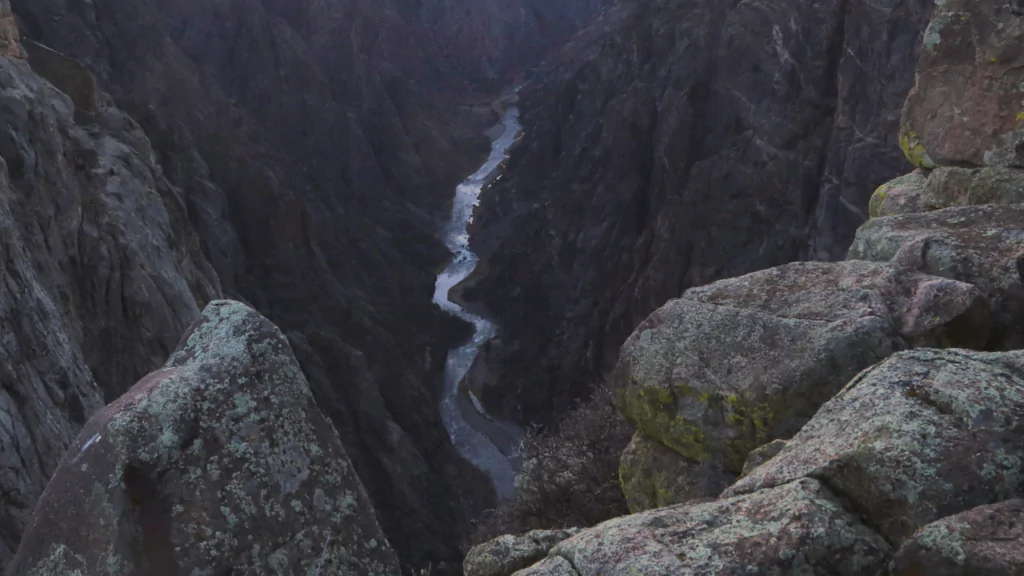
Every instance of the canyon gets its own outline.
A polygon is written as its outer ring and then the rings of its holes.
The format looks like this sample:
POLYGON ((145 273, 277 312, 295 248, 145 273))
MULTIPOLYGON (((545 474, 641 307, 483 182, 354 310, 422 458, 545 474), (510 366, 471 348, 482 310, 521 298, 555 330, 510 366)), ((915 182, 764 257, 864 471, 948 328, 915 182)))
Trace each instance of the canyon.
MULTIPOLYGON (((730 540, 731 562, 777 568, 787 543, 810 542, 812 573, 880 574, 890 560, 912 573, 930 542, 913 534, 958 513, 978 525, 1015 512, 1019 425, 1020 263, 1017 207, 1020 197, 1013 97, 1000 78, 1016 77, 1018 20, 1004 3, 918 0, 485 0, 462 4, 444 0, 0 0, 0 325, 0 574, 256 573, 451 575, 689 573, 673 559, 696 546, 720 546, 702 527, 759 525, 761 516, 807 511, 788 539, 765 535, 770 562, 730 540), (600 470, 633 514, 602 524, 504 536, 466 554, 481 519, 521 499, 532 472, 521 443, 554 442, 598 389, 610 390, 608 411, 630 440, 615 470, 600 470), (846 419, 853 443, 924 420, 948 443, 924 455, 953 486, 983 485, 996 500, 923 482, 923 503, 844 484, 823 453, 872 486, 881 472, 904 478, 899 462, 864 470, 839 429, 846 419), (670 525, 694 537, 654 547, 644 535, 670 525), (986 400, 952 383, 994 381, 986 400), (947 469, 970 449, 978 456, 952 473, 947 469), (947 71, 955 69, 984 82, 973 88, 947 71), (852 535, 848 539, 810 538, 824 530, 852 535), (831 564, 856 549, 860 563, 831 564), (945 121, 971 115, 970 126, 945 121)), ((565 478, 592 464, 583 450, 566 462, 565 478)), ((871 450, 914 456, 905 445, 878 441, 871 450)))

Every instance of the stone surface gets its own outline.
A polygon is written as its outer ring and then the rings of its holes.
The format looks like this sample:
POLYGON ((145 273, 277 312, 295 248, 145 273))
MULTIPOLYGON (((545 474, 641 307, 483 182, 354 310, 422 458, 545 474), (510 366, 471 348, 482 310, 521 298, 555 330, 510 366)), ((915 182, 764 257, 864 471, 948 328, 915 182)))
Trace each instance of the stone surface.
POLYGON ((524 136, 508 162, 508 173, 490 188, 473 223, 474 250, 484 260, 479 275, 467 284, 465 297, 485 303, 503 326, 502 344, 484 358, 500 383, 485 390, 482 399, 493 413, 522 422, 552 424, 613 367, 621 344, 647 315, 688 288, 797 260, 843 258, 857 227, 867 218, 869 196, 880 184, 911 169, 898 148, 899 117, 913 77, 921 36, 932 7, 931 0, 795 0, 727 2, 708 0, 624 1, 559 51, 521 92, 524 136))
POLYGON ((1024 166, 1024 132, 1021 128, 1024 117, 1021 100, 1024 95, 1024 54, 1019 50, 1024 37, 1024 20, 1011 13, 1011 1, 944 0, 936 3, 935 13, 925 33, 914 87, 908 96, 903 114, 900 141, 906 155, 915 165, 930 168, 936 166, 1024 166))
POLYGON ((1017 576, 1024 573, 1024 501, 1017 499, 979 507, 935 522, 924 527, 899 549, 891 565, 891 576, 970 576, 974 575, 995 576, 1017 576))
POLYGON ((98 107, 92 123, 76 124, 73 101, 37 75, 25 60, 0 57, 0 325, 3 329, 0 339, 0 571, 10 561, 40 493, 82 424, 97 410, 147 373, 161 365, 204 304, 221 293, 217 277, 202 254, 182 204, 181 192, 163 177, 150 143, 138 125, 97 92, 98 107))
POLYGON ((620 457, 619 480, 630 511, 637 512, 708 497, 719 493, 731 484, 735 476, 710 463, 695 462, 682 457, 679 453, 659 442, 648 438, 638 431, 620 457))
POLYGON ((1024 202, 1024 170, 1000 166, 978 168, 938 167, 926 175, 920 170, 896 179, 880 187, 872 197, 870 215, 876 217, 925 212, 948 207, 984 204, 1016 204, 1024 202))
POLYGON ((517 576, 701 576, 734 575, 741 566, 745 573, 768 574, 805 574, 809 576, 876 576, 883 573, 889 545, 843 509, 833 494, 815 480, 805 479, 787 485, 749 495, 691 506, 680 505, 615 519, 584 531, 556 546, 548 559, 531 568, 518 572, 517 576))
POLYGON ((1021 274, 1024 262, 1024 205, 989 205, 945 209, 922 214, 910 214, 896 217, 872 219, 859 230, 847 258, 874 261, 890 261, 930 274, 973 284, 984 294, 990 306, 993 320, 993 331, 987 347, 991 349, 1016 349, 1024 347, 1024 291, 1021 274))
POLYGON ((553 547, 562 541, 578 533, 580 529, 569 529, 567 530, 534 530, 521 535, 504 535, 475 547, 468 553, 464 563, 465 576, 508 576, 521 569, 526 568, 543 559, 553 547))
MULTIPOLYGON (((690 462, 703 464, 734 478, 741 473, 749 452, 774 438, 789 438, 858 372, 909 346, 981 347, 989 338, 988 308, 980 292, 971 285, 884 264, 850 261, 841 263, 795 263, 689 290, 682 298, 671 301, 647 318, 624 344, 611 380, 617 391, 618 408, 645 436, 666 446, 690 462)), ((633 452, 629 467, 666 469, 663 463, 638 459, 633 452)), ((623 477, 669 478, 662 474, 637 470, 622 472, 623 477)), ((683 493, 679 487, 655 487, 670 493, 683 493)), ((689 496, 715 496, 714 491, 701 494, 691 489, 689 496)), ((643 497, 636 495, 628 498, 636 503, 643 497)), ((720 482, 710 482, 703 487, 710 489, 720 482)))
POLYGON ((245 305, 228 300, 210 303, 165 366, 146 377, 88 421, 47 486, 9 572, 13 575, 104 574, 183 574, 245 572, 252 574, 400 574, 397 559, 377 524, 374 512, 335 430, 319 410, 285 337, 273 324, 245 305))
POLYGON ((849 503, 865 522, 896 545, 929 523, 949 515, 1016 495, 1024 478, 1024 419, 1024 352, 993 353, 925 349, 901 352, 860 374, 843 391, 825 405, 778 455, 725 491, 726 497, 749 493, 809 477, 817 478, 849 503))
POLYGON ((744 464, 741 474, 741 476, 746 476, 755 469, 777 455, 786 446, 787 441, 780 439, 776 439, 750 452, 744 464))

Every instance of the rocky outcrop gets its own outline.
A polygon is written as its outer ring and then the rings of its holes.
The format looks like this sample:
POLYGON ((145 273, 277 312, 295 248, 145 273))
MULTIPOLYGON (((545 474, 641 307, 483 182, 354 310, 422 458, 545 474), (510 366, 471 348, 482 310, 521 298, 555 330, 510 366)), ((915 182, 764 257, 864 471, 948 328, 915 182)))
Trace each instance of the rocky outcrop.
POLYGON ((925 212, 949 207, 988 204, 1016 204, 1024 201, 1024 171, 1014 168, 997 166, 978 168, 943 167, 927 171, 919 170, 895 179, 879 187, 873 195, 870 204, 870 216, 875 217, 925 212))
POLYGON ((897 546, 932 521, 984 504, 1013 497, 1020 491, 1020 480, 1024 475, 1024 437, 1021 416, 1024 412, 1024 352, 984 353, 959 350, 918 350, 902 352, 862 373, 828 403, 787 444, 780 453, 726 490, 725 497, 755 492, 806 478, 816 478, 844 498, 866 523, 897 546))
POLYGON ((398 561, 377 524, 373 510, 335 430, 319 410, 283 333, 255 311, 237 302, 215 301, 208 306, 164 367, 147 376, 87 422, 46 488, 9 571, 11 575, 50 574, 110 575, 245 572, 256 574, 399 574, 398 561))
POLYGON ((915 85, 907 98, 901 129, 900 142, 908 158, 923 169, 941 166, 1021 166, 1024 161, 1024 133, 1021 129, 1021 95, 1024 90, 1024 72, 1020 65, 1024 57, 1018 48, 1024 37, 1024 21, 1013 12, 1013 2, 976 2, 969 0, 949 0, 936 3, 935 12, 925 34, 915 85))
POLYGON ((613 368, 620 345, 646 316, 690 287, 797 260, 842 258, 857 227, 867 216, 868 198, 877 185, 908 170, 897 144, 900 112, 912 81, 918 46, 932 3, 926 0, 791 0, 771 2, 626 1, 579 35, 521 92, 524 138, 511 155, 506 175, 485 194, 473 231, 474 251, 482 257, 481 274, 467 285, 466 298, 482 301, 501 319, 503 343, 481 357, 497 376, 482 396, 490 410, 507 418, 549 424, 613 368))
POLYGON ((735 574, 738 566, 752 573, 860 576, 876 576, 883 573, 889 545, 841 507, 835 495, 816 480, 805 479, 775 489, 694 506, 676 506, 615 519, 580 533, 556 546, 547 559, 528 569, 518 572, 516 576, 581 576, 585 575, 622 576, 641 574, 710 576, 735 574))
POLYGON ((1024 238, 1020 235, 1024 226, 1024 206, 983 205, 944 209, 925 213, 873 219, 859 229, 847 258, 874 261, 891 261, 923 272, 972 284, 984 294, 991 308, 993 320, 993 333, 985 347, 1004 350, 1024 348, 1024 288, 1021 274, 1024 269, 1024 238))
MULTIPOLYGON (((221 292, 217 278, 199 249, 198 237, 187 221, 180 190, 168 182, 142 129, 100 92, 94 94, 97 105, 91 122, 77 123, 75 102, 41 78, 26 60, 0 57, 0 250, 0 322, 4 332, 0 348, 0 569, 10 561, 36 502, 81 425, 109 399, 116 397, 136 380, 162 364, 203 305, 221 292)), ((2 1, 0 14, 8 13, 2 1)))
POLYGON ((637 425, 639 433, 671 450, 671 455, 658 450, 626 450, 620 475, 633 511, 645 509, 640 503, 666 505, 697 497, 715 496, 740 474, 749 453, 768 441, 793 435, 837 392, 859 372, 901 349, 916 346, 982 347, 988 339, 989 309, 980 292, 971 285, 883 264, 851 261, 840 263, 795 263, 689 290, 682 298, 669 302, 645 320, 623 346, 611 380, 618 392, 617 404, 625 417, 637 425), (672 464, 673 473, 661 473, 671 456, 685 462, 672 464))
POLYGON ((981 506, 927 525, 903 545, 893 560, 890 573, 894 576, 967 576, 975 574, 990 576, 1013 576, 1024 573, 1024 501, 1016 499, 990 505, 981 506))
POLYGON ((504 535, 472 549, 464 561, 464 569, 466 576, 509 576, 521 569, 526 568, 543 559, 554 546, 578 533, 580 529, 568 530, 534 530, 518 536, 504 535))

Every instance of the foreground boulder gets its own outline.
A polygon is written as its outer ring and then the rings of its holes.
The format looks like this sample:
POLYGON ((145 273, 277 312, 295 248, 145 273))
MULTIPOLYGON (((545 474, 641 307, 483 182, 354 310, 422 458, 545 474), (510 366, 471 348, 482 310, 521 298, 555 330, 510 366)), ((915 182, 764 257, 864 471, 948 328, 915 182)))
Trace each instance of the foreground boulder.
POLYGON ((543 559, 555 545, 578 533, 580 529, 567 529, 565 530, 534 530, 522 535, 504 535, 475 547, 467 554, 464 564, 465 576, 508 576, 543 559))
POLYGON ((978 347, 987 342, 989 327, 988 308, 978 289, 968 284, 884 264, 851 261, 839 263, 795 263, 694 289, 667 304, 644 320, 624 345, 612 376, 621 413, 636 424, 641 434, 675 452, 685 463, 665 475, 664 451, 628 451, 619 477, 635 512, 647 505, 669 505, 673 494, 688 498, 714 495, 742 472, 748 452, 774 439, 790 437, 857 373, 902 349, 913 346, 978 347), (723 482, 707 483, 709 468, 728 476, 723 482), (658 455, 657 461, 641 454, 658 455))
POLYGON ((901 144, 908 158, 921 168, 952 165, 991 166, 1020 166, 1024 159, 1024 128, 1022 123, 1019 86, 1024 82, 1024 53, 1019 49, 1024 40, 1024 19, 1012 13, 1015 2, 988 0, 945 0, 936 3, 935 12, 925 34, 914 87, 911 91, 904 107, 901 130, 901 144))
POLYGON ((1021 275, 1024 260, 1024 205, 987 205, 945 209, 926 213, 874 219, 864 224, 858 232, 847 258, 874 261, 893 261, 920 271, 973 284, 984 294, 991 308, 993 319, 993 332, 988 347, 995 349, 1016 349, 1024 347, 1024 292, 1021 275))
POLYGON ((833 494, 814 479, 804 479, 785 486, 748 495, 696 505, 681 505, 618 518, 589 529, 557 545, 547 559, 526 570, 518 572, 516 576, 699 576, 734 575, 741 566, 749 574, 789 574, 843 576, 876 576, 882 573, 890 546, 841 507, 833 494))
POLYGON ((876 190, 869 203, 869 213, 872 218, 904 214, 918 213, 950 207, 986 204, 1016 204, 1024 202, 1024 169, 998 166, 977 168, 942 167, 926 172, 919 170, 887 182, 876 190))
POLYGON ((1013 497, 1020 492, 1024 466, 1024 352, 985 353, 956 350, 915 350, 902 352, 862 373, 823 408, 775 457, 764 463, 723 493, 727 497, 750 493, 812 477, 824 482, 860 514, 864 521, 896 545, 930 522, 980 505, 1013 497))
POLYGON ((923 528, 901 548, 892 562, 891 576, 969 576, 974 575, 997 576, 1018 576, 1024 573, 1024 500, 1016 499, 992 505, 980 506, 958 515, 942 519, 923 528))
POLYGON ((211 302, 164 367, 148 376, 88 421, 44 492, 9 572, 14 575, 228 574, 399 574, 397 560, 380 530, 373 511, 333 427, 321 414, 285 339, 273 324, 242 304, 226 301, 211 302))

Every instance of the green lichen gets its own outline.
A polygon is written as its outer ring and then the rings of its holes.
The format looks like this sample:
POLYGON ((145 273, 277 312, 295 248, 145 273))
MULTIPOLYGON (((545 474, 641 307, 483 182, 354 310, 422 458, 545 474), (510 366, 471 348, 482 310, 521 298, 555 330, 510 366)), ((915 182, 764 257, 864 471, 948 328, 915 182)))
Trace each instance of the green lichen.
POLYGON ((693 389, 684 385, 673 386, 671 390, 655 386, 637 386, 631 387, 622 392, 622 409, 624 416, 633 421, 645 435, 660 441, 680 454, 694 462, 705 462, 709 455, 705 442, 704 432, 700 425, 678 415, 677 410, 677 396, 688 396, 700 400, 700 395, 693 389))
POLYGON ((900 135, 900 146, 906 157, 914 166, 926 169, 934 169, 936 166, 921 143, 920 138, 909 126, 904 125, 900 135))

